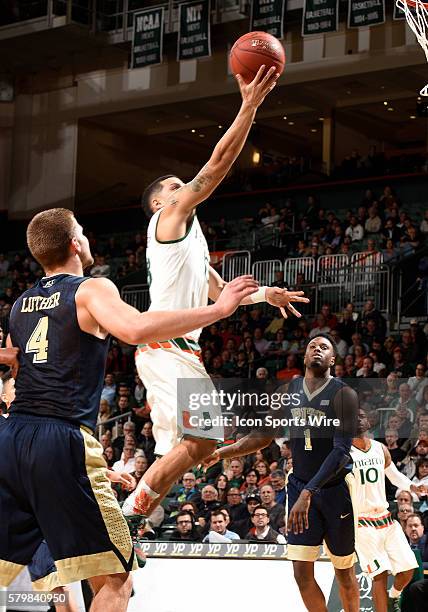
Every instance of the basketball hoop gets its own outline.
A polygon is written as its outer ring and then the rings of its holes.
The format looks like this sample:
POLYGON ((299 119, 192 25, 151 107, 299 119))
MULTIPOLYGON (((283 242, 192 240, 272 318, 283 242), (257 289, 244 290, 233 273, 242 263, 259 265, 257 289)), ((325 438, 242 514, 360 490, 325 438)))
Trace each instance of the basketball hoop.
MULTIPOLYGON (((396 0, 397 7, 404 12, 408 25, 412 30, 425 53, 428 62, 428 41, 427 37, 428 33, 428 2, 423 2, 420 0, 396 0)), ((428 83, 420 92, 420 96, 428 96, 428 83)))

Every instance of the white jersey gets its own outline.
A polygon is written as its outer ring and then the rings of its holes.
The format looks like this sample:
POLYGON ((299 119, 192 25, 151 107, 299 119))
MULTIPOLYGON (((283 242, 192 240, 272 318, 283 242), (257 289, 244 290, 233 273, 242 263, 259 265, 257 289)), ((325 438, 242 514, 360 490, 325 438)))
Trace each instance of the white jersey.
POLYGON ((354 446, 351 447, 351 455, 354 463, 353 472, 356 482, 356 504, 359 517, 365 517, 378 516, 388 511, 389 505, 386 498, 385 487, 385 460, 383 448, 381 443, 375 440, 370 440, 370 446, 369 450, 365 451, 359 449, 354 446))
MULTIPOLYGON (((170 311, 202 307, 208 305, 209 271, 209 252, 207 243, 195 214, 184 237, 177 240, 165 242, 159 242, 156 237, 156 228, 162 208, 151 217, 147 233, 147 263, 151 302, 150 309, 159 311, 166 310, 170 311)), ((185 335, 197 342, 202 329, 197 329, 185 335)), ((167 340, 165 337, 158 340, 167 340)))

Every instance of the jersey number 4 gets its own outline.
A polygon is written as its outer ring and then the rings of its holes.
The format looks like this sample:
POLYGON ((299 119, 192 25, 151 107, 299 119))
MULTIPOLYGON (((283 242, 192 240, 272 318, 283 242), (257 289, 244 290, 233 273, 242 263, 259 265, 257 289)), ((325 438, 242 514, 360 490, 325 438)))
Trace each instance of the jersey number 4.
POLYGON ((47 337, 48 329, 48 316, 40 318, 29 339, 26 345, 26 353, 34 353, 33 363, 46 363, 48 359, 48 341, 47 337))

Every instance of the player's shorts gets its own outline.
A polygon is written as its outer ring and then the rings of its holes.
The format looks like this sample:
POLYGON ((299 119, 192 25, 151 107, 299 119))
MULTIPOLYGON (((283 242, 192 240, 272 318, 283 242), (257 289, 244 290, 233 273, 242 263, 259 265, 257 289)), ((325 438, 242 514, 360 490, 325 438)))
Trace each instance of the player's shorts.
POLYGON ((43 541, 38 548, 28 566, 28 569, 34 590, 51 591, 56 588, 62 586, 60 582, 54 560, 45 541, 43 541))
MULTIPOLYGON (((352 474, 348 474, 345 480, 337 485, 324 488, 312 496, 308 516, 309 528, 298 534, 288 531, 288 543, 287 556, 289 560, 315 562, 321 555, 323 545, 335 568, 344 569, 352 567, 356 561, 355 548, 355 516, 352 502, 354 478, 352 474)), ((289 475, 287 487, 287 502, 288 512, 293 507, 306 483, 296 478, 293 473, 289 475)))
POLYGON ((414 553, 410 547, 405 535, 399 523, 391 518, 390 512, 377 517, 359 517, 356 535, 356 549, 362 571, 372 578, 386 571, 392 573, 393 575, 416 568, 418 564, 414 553))
POLYGON ((83 428, 59 419, 14 414, 10 416, 5 426, 0 428, 0 586, 8 586, 26 565, 30 565, 44 539, 56 564, 59 584, 63 585, 94 576, 127 572, 137 568, 128 527, 107 478, 107 468, 100 443, 83 428))
POLYGON ((135 358, 138 374, 147 390, 147 400, 151 410, 151 419, 153 423, 153 435, 156 441, 155 454, 164 455, 179 444, 184 435, 221 441, 224 439, 224 428, 216 423, 221 422, 221 407, 212 403, 200 410, 190 410, 187 400, 181 399, 193 385, 199 393, 203 387, 204 392, 216 393, 215 388, 200 359, 200 347, 196 342, 188 338, 178 338, 163 342, 156 342, 142 345, 137 349, 135 358), (184 387, 182 379, 190 379, 184 387))

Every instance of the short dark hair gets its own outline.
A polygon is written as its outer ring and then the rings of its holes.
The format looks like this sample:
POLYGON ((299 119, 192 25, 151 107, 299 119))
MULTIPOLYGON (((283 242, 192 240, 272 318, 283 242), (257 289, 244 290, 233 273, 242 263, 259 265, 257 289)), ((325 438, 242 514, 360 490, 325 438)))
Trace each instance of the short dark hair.
POLYGON ((27 228, 27 241, 28 247, 32 255, 43 268, 59 265, 65 263, 69 255, 70 242, 74 235, 74 216, 72 211, 64 208, 54 208, 37 213, 30 222, 27 228))
POLYGON ((178 519, 183 516, 190 516, 191 522, 193 526, 194 522, 194 516, 191 511, 187 510, 183 510, 185 511, 179 511, 176 516, 175 519, 176 519, 176 523, 178 523, 178 519))
POLYGON ((269 513, 264 506, 260 505, 257 505, 253 510, 251 514, 252 517, 254 517, 255 513, 256 512, 261 509, 266 510, 267 517, 269 520, 269 513))
POLYGON ((335 357, 338 353, 337 345, 335 341, 330 334, 322 332, 321 332, 310 338, 306 344, 306 349, 311 341, 319 337, 324 338, 328 340, 332 346, 335 357))
POLYGON ((168 174, 157 178, 145 189, 142 195, 141 200, 141 204, 144 212, 149 219, 154 214, 151 208, 151 201, 153 196, 160 191, 162 187, 161 183, 166 179, 175 177, 176 175, 172 174, 168 174))
POLYGON ((271 478, 278 478, 285 479, 285 475, 283 471, 281 470, 273 470, 270 475, 271 478))

